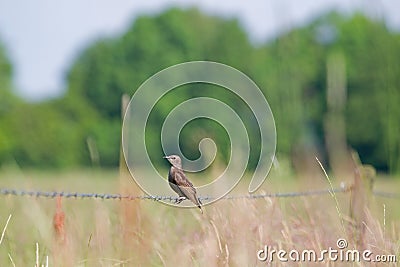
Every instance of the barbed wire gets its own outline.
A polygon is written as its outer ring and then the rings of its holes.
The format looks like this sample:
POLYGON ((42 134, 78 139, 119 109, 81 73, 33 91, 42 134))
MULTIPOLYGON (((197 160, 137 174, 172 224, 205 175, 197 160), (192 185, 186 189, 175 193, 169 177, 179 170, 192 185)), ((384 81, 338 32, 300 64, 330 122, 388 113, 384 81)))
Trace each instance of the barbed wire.
MULTIPOLYGON (((233 199, 250 199, 271 198, 288 198, 292 197, 311 196, 324 195, 336 193, 343 193, 347 192, 347 189, 343 188, 337 188, 332 190, 328 189, 322 190, 307 191, 299 192, 291 192, 269 193, 259 194, 237 195, 227 195, 221 198, 222 199, 232 200, 233 199)), ((199 199, 204 200, 212 200, 216 198, 214 197, 210 198, 206 196, 204 196, 199 199)))
POLYGON ((376 197, 377 196, 385 198, 389 198, 400 199, 400 193, 395 193, 379 191, 373 191, 373 193, 376 197))
MULTIPOLYGON (((143 200, 166 201, 177 201, 179 197, 171 196, 158 196, 142 195, 138 196, 128 195, 115 194, 99 193, 89 193, 67 192, 58 192, 54 191, 50 192, 21 190, 5 188, 0 188, 0 195, 28 196, 33 197, 56 198, 56 197, 73 198, 86 199, 84 198, 104 199, 106 200, 110 199, 121 200, 143 200)), ((238 199, 250 199, 269 198, 298 197, 303 196, 322 195, 336 193, 341 193, 346 192, 346 189, 340 188, 332 190, 319 190, 313 191, 295 192, 273 193, 258 194, 238 195, 227 195, 219 199, 225 199, 229 200, 238 199)), ((203 200, 214 200, 218 198, 214 196, 201 196, 198 198, 202 201, 203 200)))
MULTIPOLYGON (((142 200, 165 201, 173 202, 178 200, 178 197, 172 196, 162 196, 140 195, 135 196, 131 195, 112 194, 104 193, 89 193, 67 192, 60 192, 52 191, 48 192, 44 191, 24 190, 5 188, 0 188, 0 195, 26 196, 31 197, 53 198, 60 197, 66 198, 85 199, 91 198, 92 199, 115 200, 142 200)), ((312 196, 325 195, 337 193, 345 193, 351 191, 346 188, 334 188, 333 190, 329 189, 298 192, 290 192, 270 193, 256 194, 234 195, 227 195, 221 198, 213 196, 199 196, 200 201, 208 200, 225 199, 225 200, 246 199, 276 198, 289 198, 307 196, 312 196)), ((394 193, 379 191, 374 191, 373 194, 380 197, 400 199, 400 193, 394 193)))

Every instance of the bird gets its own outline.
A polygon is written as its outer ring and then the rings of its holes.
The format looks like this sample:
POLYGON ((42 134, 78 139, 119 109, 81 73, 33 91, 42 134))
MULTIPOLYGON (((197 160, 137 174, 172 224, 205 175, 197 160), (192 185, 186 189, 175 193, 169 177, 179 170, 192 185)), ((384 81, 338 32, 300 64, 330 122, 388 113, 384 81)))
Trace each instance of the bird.
POLYGON ((202 207, 201 206, 202 204, 200 200, 197 196, 196 190, 191 182, 187 178, 183 171, 182 167, 181 158, 176 155, 171 155, 169 156, 164 156, 163 158, 167 159, 172 165, 169 171, 168 176, 168 180, 171 188, 177 193, 179 197, 176 201, 177 204, 181 203, 183 200, 188 199, 196 205, 200 210, 203 213, 202 207))

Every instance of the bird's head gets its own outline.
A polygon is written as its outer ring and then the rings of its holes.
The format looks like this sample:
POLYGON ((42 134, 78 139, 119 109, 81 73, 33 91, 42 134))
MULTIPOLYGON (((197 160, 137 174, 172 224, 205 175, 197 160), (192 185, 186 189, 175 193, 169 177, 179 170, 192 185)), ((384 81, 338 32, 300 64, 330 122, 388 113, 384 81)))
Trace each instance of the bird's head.
POLYGON ((169 156, 164 156, 163 158, 167 159, 174 167, 181 168, 182 164, 181 163, 181 158, 179 156, 175 155, 171 155, 169 156))

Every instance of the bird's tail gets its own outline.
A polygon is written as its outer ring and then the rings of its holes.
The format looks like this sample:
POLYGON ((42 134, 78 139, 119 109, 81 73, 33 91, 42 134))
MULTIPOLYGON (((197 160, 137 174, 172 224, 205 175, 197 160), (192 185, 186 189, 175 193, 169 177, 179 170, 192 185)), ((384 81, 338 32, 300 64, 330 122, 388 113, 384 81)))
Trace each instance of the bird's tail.
POLYGON ((198 202, 198 207, 200 210, 203 215, 202 204, 202 203, 200 199, 201 198, 197 198, 198 202))

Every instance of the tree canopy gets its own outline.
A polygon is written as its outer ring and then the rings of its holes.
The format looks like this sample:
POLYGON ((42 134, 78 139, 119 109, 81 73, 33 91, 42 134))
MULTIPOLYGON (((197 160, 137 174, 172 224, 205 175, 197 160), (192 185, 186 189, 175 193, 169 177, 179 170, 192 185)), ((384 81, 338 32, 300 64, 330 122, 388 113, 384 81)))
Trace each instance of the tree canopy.
MULTIPOLYGON (((389 31, 383 22, 373 20, 360 13, 346 16, 333 12, 323 15, 304 27, 292 29, 260 45, 253 44, 237 19, 227 19, 206 15, 195 9, 179 9, 173 8, 158 14, 138 17, 124 34, 116 37, 99 39, 82 51, 72 65, 67 75, 68 90, 63 98, 36 104, 24 103, 11 95, 11 65, 0 48, 0 116, 0 163, 10 155, 22 164, 57 167, 93 164, 88 143, 98 152, 100 166, 117 166, 121 128, 120 100, 123 93, 133 94, 140 84, 157 72, 175 64, 193 60, 210 60, 233 66, 253 78, 268 100, 275 117, 278 139, 277 150, 280 155, 287 156, 293 155, 297 147, 316 147, 325 153, 324 124, 328 110, 327 103, 327 60, 333 55, 341 55, 344 60, 347 93, 344 114, 347 144, 358 151, 363 162, 371 164, 383 171, 400 172, 400 105, 400 61, 400 34, 389 31), (6 99, 17 104, 9 109, 6 99)), ((209 85, 192 85, 179 88, 161 100, 149 118, 148 150, 155 155, 162 154, 159 135, 162 122, 168 112, 178 103, 195 96, 211 96, 231 105, 245 121, 251 135, 250 142, 257 151, 259 133, 249 109, 238 97, 218 87, 209 85)), ((229 140, 225 131, 217 124, 203 120, 199 120, 183 130, 181 140, 182 149, 190 158, 198 156, 198 140, 206 136, 214 138, 222 154, 221 159, 226 161, 229 150, 229 140)), ((252 156, 250 167, 254 166, 258 156, 252 156)))

